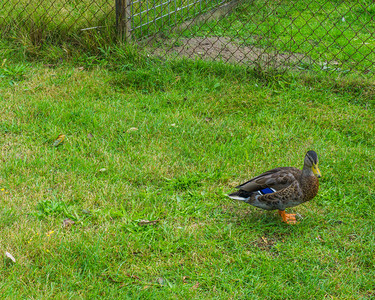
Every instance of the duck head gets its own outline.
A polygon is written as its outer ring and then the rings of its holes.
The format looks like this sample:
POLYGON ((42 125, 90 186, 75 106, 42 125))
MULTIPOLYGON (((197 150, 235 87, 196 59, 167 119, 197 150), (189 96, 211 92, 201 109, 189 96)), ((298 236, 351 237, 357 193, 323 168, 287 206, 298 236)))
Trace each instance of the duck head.
POLYGON ((312 172, 316 177, 320 178, 321 176, 320 169, 319 171, 318 164, 318 157, 316 152, 312 150, 311 150, 307 152, 304 161, 304 165, 303 169, 310 172, 312 171, 312 172))

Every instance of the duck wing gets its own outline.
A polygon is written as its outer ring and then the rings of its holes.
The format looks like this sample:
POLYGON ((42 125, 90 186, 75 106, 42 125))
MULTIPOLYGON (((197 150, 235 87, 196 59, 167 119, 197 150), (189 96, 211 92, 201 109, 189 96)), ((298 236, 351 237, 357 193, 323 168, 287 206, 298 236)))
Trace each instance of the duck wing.
POLYGON ((244 183, 235 188, 248 192, 253 192, 258 191, 262 189, 268 188, 272 188, 277 191, 286 188, 297 181, 302 176, 302 171, 296 168, 292 167, 280 167, 268 171, 255 177, 244 183))

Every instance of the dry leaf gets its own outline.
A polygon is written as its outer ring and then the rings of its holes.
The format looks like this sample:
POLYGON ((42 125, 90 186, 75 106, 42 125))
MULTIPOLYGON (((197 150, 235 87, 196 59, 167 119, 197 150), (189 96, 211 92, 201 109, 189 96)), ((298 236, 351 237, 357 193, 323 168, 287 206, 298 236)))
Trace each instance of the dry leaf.
POLYGON ((301 220, 305 219, 304 218, 301 214, 297 213, 296 212, 296 217, 301 220))
POLYGON ((140 220, 138 223, 139 226, 151 225, 155 225, 161 220, 155 220, 151 221, 147 220, 140 220))
POLYGON ((191 289, 197 289, 199 286, 200 285, 198 281, 191 289))
POLYGON ((60 145, 62 142, 63 144, 64 138, 65 140, 65 135, 61 134, 57 137, 57 138, 53 144, 54 147, 56 147, 60 145))
POLYGON ((92 133, 88 133, 87 138, 88 136, 88 139, 92 140, 93 138, 93 137, 92 133))
POLYGON ((183 276, 183 281, 184 283, 188 283, 187 280, 189 277, 187 276, 183 276))
POLYGON ((70 227, 70 226, 75 224, 76 223, 72 220, 68 218, 67 218, 63 220, 63 227, 70 227))
POLYGON ((13 258, 13 254, 12 256, 9 252, 5 252, 5 255, 15 263, 16 261, 14 257, 13 258))
POLYGON ((137 131, 139 129, 135 127, 132 127, 128 129, 127 132, 137 131))

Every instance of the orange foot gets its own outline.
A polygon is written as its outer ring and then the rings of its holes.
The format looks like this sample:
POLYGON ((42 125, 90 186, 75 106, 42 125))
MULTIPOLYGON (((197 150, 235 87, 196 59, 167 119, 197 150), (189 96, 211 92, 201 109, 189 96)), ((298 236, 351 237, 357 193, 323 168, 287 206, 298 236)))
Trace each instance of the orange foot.
POLYGON ((283 222, 287 223, 288 224, 296 224, 298 223, 296 219, 296 214, 286 214, 284 210, 280 210, 278 211, 280 215, 282 218, 283 222))

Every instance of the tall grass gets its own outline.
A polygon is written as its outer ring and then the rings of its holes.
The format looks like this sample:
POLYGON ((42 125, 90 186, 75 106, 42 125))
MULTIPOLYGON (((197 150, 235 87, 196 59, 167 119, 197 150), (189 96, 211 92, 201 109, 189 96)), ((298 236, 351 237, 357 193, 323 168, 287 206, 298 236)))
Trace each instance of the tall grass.
MULTIPOLYGON (((68 1, 64 0, 52 1, 39 1, 33 2, 27 1, 5 0, 0 11, 0 33, 2 37, 16 42, 26 48, 28 52, 36 54, 52 45, 67 45, 73 45, 82 49, 94 51, 105 44, 112 44, 117 42, 115 0, 81 1, 68 1)), ((131 6, 132 19, 131 23, 133 40, 142 39, 161 30, 173 27, 186 20, 217 5, 216 1, 204 1, 200 3, 192 4, 185 0, 172 1, 168 4, 161 4, 165 1, 144 2, 136 0, 131 6)), ((49 49, 43 52, 47 53, 52 50, 49 49)))

